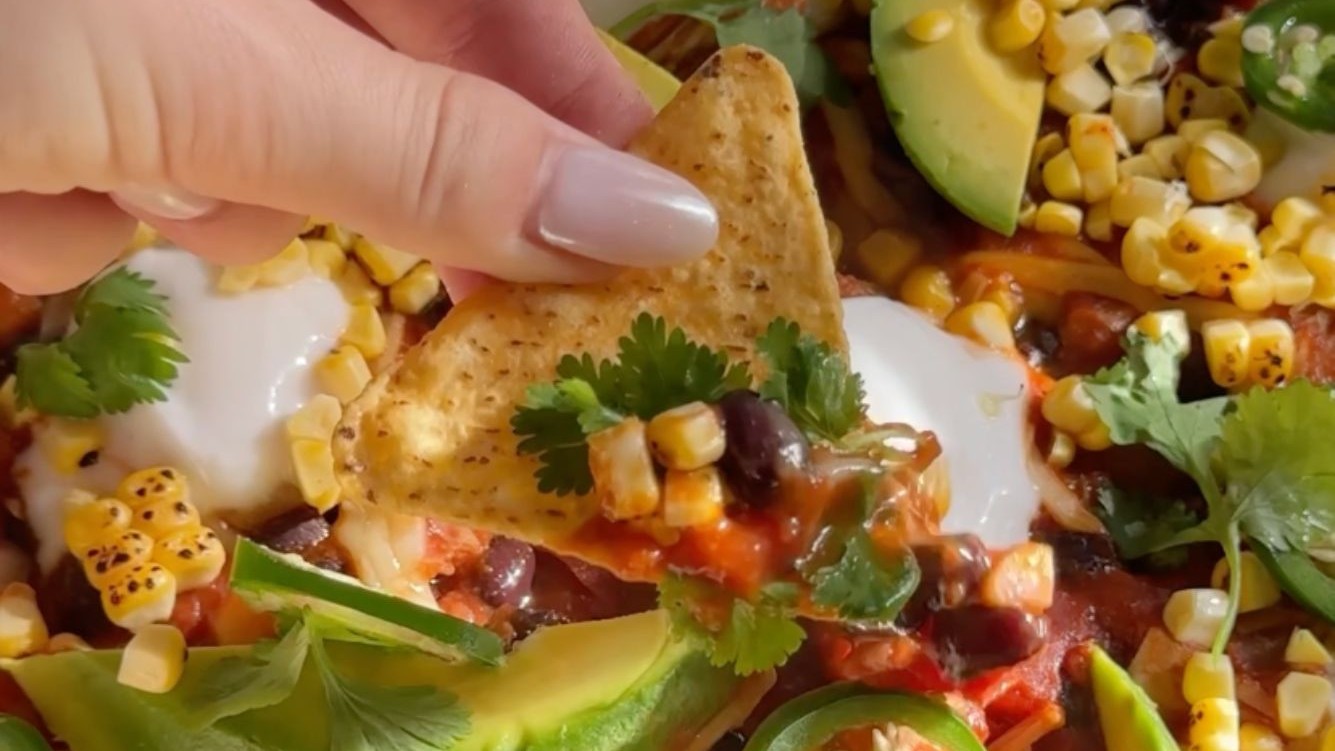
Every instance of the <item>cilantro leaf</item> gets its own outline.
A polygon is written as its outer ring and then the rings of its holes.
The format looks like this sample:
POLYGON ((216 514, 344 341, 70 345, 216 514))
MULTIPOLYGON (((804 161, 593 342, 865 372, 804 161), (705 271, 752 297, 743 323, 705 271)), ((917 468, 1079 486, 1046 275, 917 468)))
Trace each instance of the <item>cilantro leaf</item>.
POLYGON ((675 632, 701 641, 707 648, 711 664, 720 667, 731 664, 738 675, 750 675, 782 665, 801 645, 807 634, 794 619, 795 588, 781 584, 770 585, 762 591, 758 602, 754 603, 730 596, 706 580, 670 575, 660 583, 660 606, 669 612, 675 632), (702 603, 725 603, 719 623, 712 628, 700 622, 695 611, 702 603))
POLYGON ((816 570, 811 577, 813 602, 837 609, 841 617, 851 620, 867 620, 888 621, 894 619, 918 587, 921 577, 916 558, 908 551, 889 557, 879 550, 867 530, 860 525, 846 540, 842 555, 836 563, 816 570))
POLYGON ((1179 550, 1169 550, 1178 544, 1177 536, 1182 532, 1198 525, 1200 520, 1182 501, 1168 501, 1126 491, 1106 484, 1098 493, 1098 505, 1093 509, 1103 522, 1119 553, 1123 558, 1132 559, 1154 556, 1158 564, 1168 567, 1179 565, 1184 561, 1179 550))
POLYGON ((140 274, 122 266, 97 279, 86 288, 77 301, 74 312, 75 321, 80 324, 99 307, 155 313, 165 317, 167 298, 153 291, 154 283, 140 274))
POLYGON ((758 351, 770 367, 770 374, 760 389, 761 396, 779 403, 809 438, 837 443, 860 425, 863 419, 863 402, 865 393, 861 376, 851 372, 845 359, 829 345, 801 332, 797 324, 779 318, 773 321, 757 342, 758 351))
POLYGON ((304 623, 298 622, 277 642, 262 642, 254 647, 255 653, 251 659, 230 658, 221 662, 202 675, 199 682, 183 687, 186 693, 185 706, 196 707, 191 716, 192 725, 197 728, 207 727, 223 719, 281 703, 290 696, 299 681, 311 644, 310 633, 304 623))
POLYGON ((751 380, 748 367, 743 363, 729 364, 726 356, 689 340, 679 327, 668 332, 665 320, 643 313, 633 322, 630 335, 619 340, 618 373, 617 381, 622 391, 619 400, 612 401, 624 411, 647 420, 669 409, 698 401, 714 401, 730 391, 749 387, 751 380))
POLYGON ((25 344, 17 350, 16 390, 19 406, 24 408, 31 407, 43 413, 90 420, 100 413, 98 401, 77 362, 56 344, 25 344))

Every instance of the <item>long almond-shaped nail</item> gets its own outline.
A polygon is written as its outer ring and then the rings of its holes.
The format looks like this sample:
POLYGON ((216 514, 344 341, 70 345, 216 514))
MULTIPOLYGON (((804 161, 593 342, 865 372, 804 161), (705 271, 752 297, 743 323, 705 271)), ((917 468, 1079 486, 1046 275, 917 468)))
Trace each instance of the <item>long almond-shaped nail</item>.
POLYGON ((113 200, 127 210, 175 221, 186 221, 200 218, 217 209, 221 202, 217 200, 172 187, 131 184, 122 187, 111 193, 113 200))
POLYGON ((572 253, 611 264, 642 267, 669 265, 693 259, 707 252, 718 239, 718 215, 708 199, 684 178, 628 154, 598 147, 573 146, 556 153, 548 184, 541 196, 537 214, 537 231, 544 242, 572 253))

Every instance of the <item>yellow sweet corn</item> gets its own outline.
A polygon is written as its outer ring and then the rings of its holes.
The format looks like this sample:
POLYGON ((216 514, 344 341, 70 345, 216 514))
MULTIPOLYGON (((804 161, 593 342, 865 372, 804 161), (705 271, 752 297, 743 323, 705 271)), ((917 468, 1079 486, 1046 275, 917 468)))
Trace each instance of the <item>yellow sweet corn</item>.
POLYGON ((906 273, 916 264, 923 254, 923 246, 921 240, 908 232, 892 229, 882 229, 874 232, 861 242, 856 249, 858 259, 873 281, 885 288, 892 288, 900 283, 906 273))
POLYGON ((180 630, 173 626, 165 624, 153 624, 140 629, 131 639, 122 652, 117 678, 119 684, 147 693, 156 694, 166 694, 175 688, 183 674, 188 653, 186 639, 180 630))
POLYGON ((1272 211, 1271 222, 1286 245, 1297 245, 1326 218, 1320 207, 1311 201, 1300 197, 1290 197, 1279 202, 1272 211))
POLYGON ((1278 251, 1264 258, 1263 265, 1274 287, 1274 299, 1277 304, 1289 306, 1296 305, 1311 296, 1316 280, 1296 252, 1278 251))
POLYGON ((1037 205, 1026 196, 1022 200, 1021 208, 1017 218, 1017 226, 1027 229, 1032 229, 1036 218, 1037 210, 1037 205))
POLYGON ((1247 379, 1250 363, 1251 334, 1246 324, 1241 321, 1225 319, 1216 319, 1202 324, 1201 333, 1208 366, 1214 383, 1226 388, 1233 388, 1243 385, 1247 379))
POLYGON ((250 291, 258 285, 260 277, 260 267, 256 265, 241 265, 221 268, 215 287, 217 291, 227 294, 238 294, 250 291))
POLYGON ((1071 154, 1080 173, 1084 199, 1087 203, 1093 203, 1110 197, 1118 181, 1117 171, 1118 151, 1124 139, 1110 115, 1102 114, 1077 114, 1068 121, 1067 139, 1071 154))
POLYGON ((1299 256, 1303 263, 1312 274, 1318 287, 1330 288, 1335 282, 1335 225, 1324 223, 1313 228, 1302 241, 1299 256))
POLYGON ((193 528, 200 525, 201 519, 197 508, 188 501, 180 500, 176 501, 160 500, 136 508, 132 526, 152 538, 157 539, 182 529, 193 528))
POLYGON ((642 421, 634 417, 624 420, 619 424, 588 436, 590 469, 593 477, 595 490, 605 516, 615 521, 623 521, 653 515, 659 508, 662 493, 649 448, 646 427, 642 421))
POLYGON ((1195 289, 1200 295, 1215 297, 1222 295, 1229 286, 1255 274, 1260 265, 1260 248, 1255 233, 1228 208, 1215 206, 1207 207, 1198 206, 1189 210, 1170 229, 1168 243, 1170 254, 1164 262, 1183 271, 1190 278, 1195 280, 1195 289))
POLYGON ((1112 219, 1111 200, 1096 203, 1090 206, 1085 214, 1084 232, 1089 238, 1100 241, 1107 242, 1112 240, 1114 223, 1112 219))
POLYGON ((14 659, 41 651, 47 646, 49 639, 47 626, 37 604, 35 591, 27 584, 15 583, 7 586, 0 596, 0 658, 14 659))
POLYGON ((990 301, 978 301, 967 305, 954 311, 946 318, 944 326, 947 331, 970 339, 984 346, 1002 350, 1013 350, 1015 346, 1014 334, 1008 315, 999 305, 990 301))
POLYGON ((1262 173, 1262 163, 1260 154, 1254 146, 1238 135, 1225 131, 1211 131, 1201 136, 1192 146, 1186 165, 1185 176, 1192 195, 1199 200, 1212 203, 1231 200, 1248 194, 1259 185, 1262 173))
POLYGON ((1044 396, 1041 406, 1042 415, 1049 423, 1059 430, 1074 435, 1085 433, 1101 423, 1092 399, 1084 388, 1083 377, 1076 375, 1069 375, 1057 381, 1049 392, 1044 396))
POLYGON ((1132 176, 1121 180, 1112 194, 1110 207, 1112 222, 1118 226, 1129 227, 1141 218, 1147 218, 1163 226, 1171 226, 1186 214, 1191 205, 1190 198, 1180 184, 1147 177, 1132 176))
POLYGON ((382 286, 388 286, 399 280, 421 262, 420 258, 382 244, 376 244, 363 237, 356 240, 353 245, 352 252, 362 264, 373 281, 382 286))
POLYGON ((314 397, 299 409, 286 423, 286 430, 289 440, 306 439, 318 440, 327 442, 331 440, 335 429, 342 416, 342 406, 336 398, 327 394, 321 394, 314 397))
POLYGON ((100 589, 121 578, 133 568, 149 562, 153 549, 153 540, 140 531, 131 529, 121 532, 116 536, 83 552, 79 557, 88 580, 95 588, 100 589))
POLYGON ((1242 58, 1242 46, 1240 38, 1215 38, 1206 41, 1200 48, 1197 55, 1197 68, 1204 77, 1216 83, 1238 88, 1244 85, 1241 62, 1242 58))
POLYGON ((1081 230, 1083 219, 1083 212, 1078 206, 1058 201, 1044 201, 1039 207, 1035 216, 1034 229, 1039 232, 1073 237, 1078 236, 1081 230))
POLYGON ((93 651, 91 646, 82 638, 72 633, 60 633, 51 637, 44 651, 47 654, 58 654, 66 652, 82 652, 93 651))
POLYGON ((335 280, 348 304, 367 304, 378 307, 382 303, 384 295, 382 288, 372 281, 360 264, 350 262, 345 264, 343 269, 335 280))
POLYGON ((1176 129, 1184 120, 1218 118, 1229 122, 1232 127, 1241 130, 1250 120, 1250 109, 1238 91, 1226 86, 1214 87, 1191 73, 1179 73, 1170 81, 1166 95, 1166 114, 1170 125, 1176 129))
POLYGON ((1090 8, 1063 15, 1052 14, 1040 37, 1040 61, 1047 72, 1054 75, 1068 71, 1098 56, 1112 39, 1103 15, 1097 10, 1090 8))
POLYGON ((339 502, 341 491, 335 471, 334 459, 329 441, 304 438, 291 441, 290 447, 293 464, 299 487, 307 503, 322 513, 329 511, 339 502))
MULTIPOLYGON (((1147 32, 1126 32, 1113 35, 1103 52, 1103 64, 1119 87, 1140 81, 1153 75, 1158 61, 1158 50, 1155 41, 1147 32)), ((1156 82, 1155 89, 1159 88, 1156 82)))
POLYGON ((1005 0, 998 11, 994 13, 989 24, 989 36, 994 47, 999 51, 1005 53, 1015 52, 1029 47, 1037 42, 1047 20, 1047 15, 1039 0, 1005 0))
POLYGON ((1228 609, 1228 596, 1226 592, 1216 589, 1187 589, 1174 592, 1170 597, 1163 611, 1164 622, 1170 634, 1181 643, 1196 646, 1209 646, 1214 640, 1228 609))
POLYGON ((226 561, 226 552, 221 540, 213 530, 198 526, 177 531, 158 540, 151 551, 152 561, 171 573, 176 579, 179 592, 186 592, 208 586, 220 576, 226 561))
POLYGON ((1174 134, 1159 136, 1145 143, 1141 152, 1153 159, 1159 167, 1162 179, 1171 180, 1180 179, 1184 173, 1186 162, 1190 152, 1190 144, 1182 136, 1174 134))
POLYGON ((1132 327, 1138 332, 1153 341, 1158 342, 1167 337, 1173 338, 1182 346, 1181 357, 1185 358, 1190 348, 1190 332, 1188 323, 1185 313, 1179 309, 1168 311, 1155 311, 1143 314, 1132 323, 1132 327))
POLYGON ((1149 22, 1147 14, 1141 7, 1130 4, 1122 4, 1108 11, 1105 15, 1105 22, 1113 35, 1128 33, 1139 33, 1146 32, 1149 28, 1149 22))
POLYGON ((101 424, 95 421, 82 421, 58 419, 52 419, 40 439, 40 449, 55 469, 61 474, 72 475, 82 469, 96 464, 100 452, 105 444, 105 435, 101 424))
POLYGON ((1163 174, 1157 161, 1147 154, 1140 153, 1119 161, 1118 166, 1119 181, 1124 181, 1134 177, 1141 177, 1158 180, 1163 180, 1163 174))
POLYGON ((324 223, 321 232, 323 238, 333 242, 345 251, 350 251, 359 236, 358 234, 341 225, 332 222, 328 223, 324 223))
POLYGON ((368 360, 375 359, 385 352, 387 344, 387 336, 385 326, 378 309, 374 306, 365 303, 352 306, 349 318, 349 322, 340 339, 341 343, 355 347, 368 360))
POLYGON ((1271 307, 1275 301, 1275 285, 1269 274, 1266 266, 1263 262, 1258 268, 1257 272, 1241 280, 1230 283, 1228 287, 1232 301, 1241 310, 1251 312, 1259 312, 1271 307))
POLYGON ((114 499, 101 499, 79 503, 66 503, 63 530, 64 538, 69 549, 77 555, 81 555, 88 550, 99 545, 105 540, 129 529, 133 516, 133 510, 121 501, 114 499))
POLYGON ((159 238, 155 229, 151 226, 143 222, 138 222, 130 242, 126 249, 128 253, 133 253, 151 246, 157 243, 159 238))
POLYGON ((1326 719, 1332 698, 1332 685, 1326 677, 1298 672, 1290 672, 1277 685, 1276 704, 1279 728, 1282 734, 1290 738, 1302 738, 1314 734, 1326 719))
POLYGON ((1287 644, 1285 652, 1285 661, 1290 664, 1295 665, 1319 667, 1325 668, 1332 663, 1332 657, 1329 651, 1325 646, 1310 630, 1303 628, 1295 628, 1287 644))
POLYGON ((152 623, 165 621, 170 617, 175 603, 177 591, 175 578, 164 568, 154 562, 134 568, 120 579, 109 584, 101 593, 102 605, 109 619, 116 625, 132 632, 152 623))
POLYGON ((979 595, 982 602, 991 607, 1014 607, 1033 613, 1043 613, 1051 607, 1055 590, 1055 559, 1051 545, 1034 542, 1027 542, 1009 549, 994 557, 979 589, 979 595))
POLYGON ((371 379, 371 373, 365 357, 354 347, 346 345, 339 347, 316 364, 315 371, 322 390, 334 396, 343 404, 347 404, 360 395, 371 379))
POLYGON ((1236 700, 1234 668, 1227 654, 1215 655, 1209 652, 1197 652, 1190 657, 1185 666, 1183 676, 1183 696, 1188 703, 1192 704, 1209 699, 1236 700))
POLYGON ((1287 381, 1292 372, 1295 354, 1295 337, 1291 326, 1282 319, 1272 318, 1250 321, 1247 325, 1250 339, 1248 379, 1253 384, 1268 388, 1280 386, 1287 381))
POLYGON ((1038 188, 1043 186, 1043 169, 1047 162, 1053 158, 1065 148, 1064 137, 1058 132, 1049 132, 1037 138, 1031 155, 1029 183, 1033 187, 1038 188))
POLYGON ((927 314, 937 322, 943 321, 953 310, 956 304, 952 282, 944 269, 933 265, 920 265, 909 272, 900 288, 900 297, 903 302, 927 314))
POLYGON ((1099 422, 1092 428, 1076 436, 1077 444, 1083 449, 1089 451, 1102 451, 1112 446, 1110 430, 1106 424, 1099 422))
POLYGON ((1284 751, 1284 744, 1281 736, 1266 726, 1255 723, 1243 723, 1239 730, 1239 751, 1284 751))
MULTIPOLYGON (((837 260, 842 256, 844 241, 844 236, 841 227, 836 223, 827 218, 825 221, 828 240, 832 256, 837 260)), ((416 271, 422 267, 419 267, 413 271, 416 271)))
POLYGON ((938 9, 924 12, 911 19, 905 26, 905 31, 909 37, 920 43, 929 44, 939 41, 947 37, 955 29, 955 17, 948 11, 938 9))
MULTIPOLYGON (((1242 572, 1241 589, 1239 600, 1239 612, 1244 613, 1257 611, 1277 604, 1281 598, 1281 590, 1265 566, 1254 553, 1247 551, 1241 554, 1240 567, 1242 572)), ((1212 572, 1211 585, 1218 589, 1228 589, 1229 567, 1226 559, 1221 558, 1212 572)))
POLYGON ((1064 469, 1074 460, 1076 445, 1074 438, 1067 433, 1058 430, 1053 432, 1052 443, 1046 457, 1048 465, 1057 469, 1064 469))
POLYGON ((1090 65, 1086 63, 1051 78, 1046 89, 1046 101, 1050 108, 1067 115, 1097 112, 1107 106, 1113 97, 1112 87, 1102 74, 1090 65))
POLYGON ((690 471, 668 470, 664 480, 663 507, 663 520, 668 527, 679 528, 709 524, 723 517, 725 499, 721 475, 715 466, 704 466, 690 471))
POLYGON ((721 419, 715 409, 702 402, 694 402, 664 412, 651 419, 647 427, 647 438, 654 456, 667 469, 686 471, 698 469, 714 463, 722 457, 726 447, 725 433, 721 419))
POLYGON ((1230 699, 1205 699, 1192 705, 1189 717, 1188 739, 1190 748, 1202 751, 1238 751, 1239 743, 1240 714, 1237 701, 1230 699))
POLYGON ((1080 171, 1070 149, 1063 149, 1046 161, 1042 168, 1042 180, 1044 188, 1055 199, 1065 201, 1083 200, 1084 188, 1080 171))
POLYGON ((1216 131, 1226 131, 1230 128, 1227 121, 1217 118, 1201 118, 1184 121, 1177 127, 1177 134, 1186 140, 1188 144, 1194 144, 1208 133, 1216 131))
POLYGON ((1122 266, 1130 279, 1137 284, 1150 287, 1158 286, 1166 269, 1163 259, 1168 240, 1168 230, 1159 222, 1146 218, 1139 218, 1132 223, 1123 239, 1121 257, 1122 266))
POLYGON ((347 257, 343 248, 333 241, 320 239, 305 239, 308 252, 310 265, 313 272, 326 279, 335 279, 340 275, 347 263, 347 257))
POLYGON ((1258 233, 1258 240, 1261 245, 1263 256, 1267 256, 1280 252, 1298 252, 1298 247, 1287 241, 1278 228, 1271 224, 1261 229, 1258 233))
POLYGON ((132 508, 136 508, 158 502, 189 501, 189 488, 187 478, 176 468, 162 466, 143 469, 127 475, 118 486, 117 497, 132 508))
POLYGON ((311 273, 310 255, 305 242, 299 238, 294 238, 285 248, 272 258, 259 264, 258 286, 275 287, 288 285, 311 273))
POLYGON ((417 315, 426 309, 440 294, 442 285, 439 277, 432 266, 424 263, 420 264, 390 287, 389 296, 392 309, 405 315, 417 315))

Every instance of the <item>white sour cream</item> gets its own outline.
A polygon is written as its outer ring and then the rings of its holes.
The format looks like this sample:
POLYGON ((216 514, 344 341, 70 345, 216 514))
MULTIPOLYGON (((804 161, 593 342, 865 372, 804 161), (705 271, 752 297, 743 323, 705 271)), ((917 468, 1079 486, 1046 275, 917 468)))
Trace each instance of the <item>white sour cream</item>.
POLYGON ((852 368, 864 377, 870 418, 878 422, 904 422, 920 430, 932 430, 941 441, 950 483, 950 509, 942 523, 945 533, 974 533, 989 547, 1005 547, 1028 540, 1028 528, 1040 504, 1039 492, 1026 467, 1029 453, 1027 375, 1023 364, 942 331, 912 309, 885 298, 867 297, 844 300, 845 329, 849 339, 852 368))
POLYGON ((268 503, 278 487, 293 480, 284 431, 284 420, 318 392, 311 366, 334 346, 348 321, 349 309, 337 286, 311 275, 283 288, 258 289, 234 296, 215 291, 217 269, 182 250, 163 248, 140 251, 126 265, 156 283, 155 291, 167 296, 171 322, 190 361, 183 365, 166 401, 139 406, 124 414, 99 418, 107 441, 97 466, 64 476, 51 466, 42 447, 44 424, 34 427, 34 445, 19 458, 16 471, 30 522, 39 541, 39 564, 48 570, 65 550, 61 528, 63 499, 74 488, 109 494, 128 471, 167 464, 182 470, 191 482, 192 498, 204 516, 245 511, 268 503))

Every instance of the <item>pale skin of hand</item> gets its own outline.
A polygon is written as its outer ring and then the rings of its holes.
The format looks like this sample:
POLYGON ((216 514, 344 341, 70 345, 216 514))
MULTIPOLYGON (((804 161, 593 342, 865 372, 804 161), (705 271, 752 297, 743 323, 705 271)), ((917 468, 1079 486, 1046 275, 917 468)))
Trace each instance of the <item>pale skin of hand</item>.
POLYGON ((428 257, 457 292, 489 276, 524 281, 582 282, 607 277, 620 265, 647 266, 683 261, 707 251, 717 234, 717 218, 705 198, 683 180, 607 147, 622 147, 653 115, 646 102, 606 49, 574 0, 0 0, 0 198, 0 282, 25 293, 51 293, 75 286, 104 268, 128 243, 138 218, 178 244, 218 263, 252 263, 281 249, 309 215, 333 218, 391 245, 428 257))

